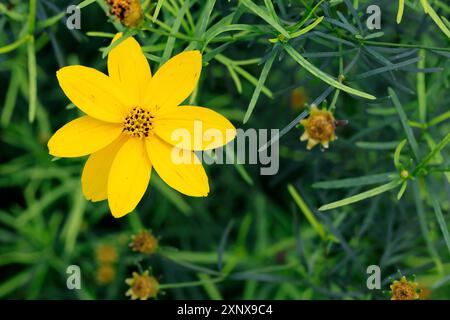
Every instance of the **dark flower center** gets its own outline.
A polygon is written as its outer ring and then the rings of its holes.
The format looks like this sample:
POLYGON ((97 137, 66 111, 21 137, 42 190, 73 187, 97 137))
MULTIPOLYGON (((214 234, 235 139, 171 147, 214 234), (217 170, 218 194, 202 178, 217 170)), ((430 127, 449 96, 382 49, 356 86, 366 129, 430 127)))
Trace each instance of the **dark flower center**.
POLYGON ((311 117, 308 128, 308 132, 311 138, 320 141, 327 141, 331 139, 334 133, 335 125, 333 119, 324 115, 316 115, 311 117))
POLYGON ((154 118, 149 112, 142 108, 138 107, 134 107, 130 113, 125 119, 123 132, 124 132, 134 137, 138 137, 140 138, 144 137, 148 137, 152 129, 152 122, 154 118))

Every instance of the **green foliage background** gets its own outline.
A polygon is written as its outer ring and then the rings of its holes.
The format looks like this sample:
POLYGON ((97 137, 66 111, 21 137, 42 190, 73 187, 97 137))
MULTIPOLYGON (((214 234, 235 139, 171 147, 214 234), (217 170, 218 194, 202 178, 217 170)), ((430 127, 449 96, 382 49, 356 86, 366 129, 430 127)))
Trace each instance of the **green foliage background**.
POLYGON ((427 1, 441 18, 439 26, 423 10, 419 1, 407 1, 402 24, 396 24, 397 1, 228 0, 176 0, 142 1, 146 11, 145 23, 137 30, 126 30, 110 16, 102 0, 82 1, 82 30, 69 31, 65 26, 66 8, 75 1, 4 0, 0 1, 0 95, 1 111, 0 160, 0 299, 122 299, 127 288, 124 281, 135 270, 150 268, 162 285, 161 299, 388 299, 390 279, 414 275, 430 299, 450 298, 449 174, 449 108, 450 52, 449 39, 443 31, 449 27, 450 6, 443 0, 427 1), (203 50, 204 66, 199 86, 189 102, 209 107, 228 117, 239 128, 285 128, 280 141, 280 170, 276 176, 260 176, 258 165, 215 165, 206 167, 212 190, 205 199, 188 198, 167 187, 154 172, 148 191, 135 212, 121 219, 112 219, 106 203, 88 203, 81 194, 80 177, 84 159, 62 159, 53 161, 45 144, 56 129, 81 114, 61 92, 54 73, 64 65, 80 64, 105 71, 107 46, 116 30, 137 36, 155 72, 160 63, 186 48, 203 50), (323 104, 335 111, 336 118, 348 120, 348 125, 337 129, 338 138, 327 151, 307 151, 295 124, 306 115, 310 104, 325 100, 323 104), (114 245, 119 253, 116 278, 106 286, 96 282, 96 249, 103 244, 114 245), (160 239, 160 252, 144 257, 128 250, 129 236, 147 228, 160 239), (382 29, 371 31, 366 28, 366 7, 377 3, 382 9, 382 29), (66 289, 66 268, 73 263, 82 269, 82 291, 66 289), (366 267, 373 264, 382 267, 382 290, 368 290, 366 267), (343 73, 345 85, 378 98, 374 100, 348 95, 336 80, 343 73), (292 105, 292 93, 306 91, 306 105, 292 105), (323 205, 362 193, 360 197, 335 204, 338 208, 325 212, 323 205), (312 30, 303 34, 299 30, 322 15, 326 18, 312 30), (409 179, 399 177, 402 170, 409 171, 409 179))

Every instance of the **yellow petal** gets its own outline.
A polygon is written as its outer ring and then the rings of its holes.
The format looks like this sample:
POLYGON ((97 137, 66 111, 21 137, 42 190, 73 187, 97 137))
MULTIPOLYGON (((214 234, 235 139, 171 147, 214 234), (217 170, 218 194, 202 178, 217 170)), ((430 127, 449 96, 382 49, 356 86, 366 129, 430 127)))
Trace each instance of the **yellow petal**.
POLYGON ((61 157, 78 157, 87 155, 97 151, 103 148, 115 140, 122 133, 122 125, 110 123, 95 119, 89 116, 83 116, 68 123, 57 131, 50 139, 48 143, 49 153, 54 156, 61 157))
POLYGON ((165 141, 182 149, 187 149, 196 151, 213 149, 224 145, 236 137, 236 130, 232 124, 224 117, 218 113, 210 109, 201 107, 181 106, 174 109, 169 112, 165 112, 157 116, 154 120, 154 132, 165 141))
POLYGON ((57 77, 60 85, 66 96, 81 110, 92 117, 104 121, 116 123, 122 123, 130 108, 127 102, 127 96, 121 91, 120 87, 113 79, 94 69, 81 66, 70 66, 60 69, 57 73, 57 77))
POLYGON ((309 135, 307 131, 305 131, 300 138, 300 141, 305 141, 309 139, 309 135))
MULTIPOLYGON (((108 56, 108 72, 110 77, 117 81, 120 85, 121 89, 126 91, 130 98, 130 103, 134 106, 142 106, 146 89, 151 79, 151 72, 149 64, 139 44, 133 37, 129 37, 113 49, 110 52, 108 56)), ((117 33, 112 42, 113 43, 122 37, 122 33, 117 33)))
POLYGON ((308 141, 307 146, 307 150, 310 150, 320 142, 314 139, 310 138, 308 141))
POLYGON ((199 51, 186 51, 175 56, 165 63, 156 73, 153 77, 146 91, 144 106, 156 111, 169 107, 175 107, 182 103, 193 91, 197 84, 201 72, 202 64, 202 58, 199 51))
POLYGON ((170 186, 176 190, 188 196, 199 197, 207 196, 209 189, 208 178, 202 165, 194 152, 177 148, 167 143, 155 136, 146 140, 148 154, 153 167, 161 178, 170 186))
POLYGON ((106 147, 90 155, 84 167, 81 179, 83 193, 87 200, 96 201, 101 201, 107 199, 107 188, 109 172, 113 161, 117 153, 127 139, 130 138, 126 135, 121 135, 119 138, 106 147))
POLYGON ((151 164, 146 151, 145 145, 143 140, 138 138, 132 138, 127 140, 118 152, 112 164, 108 179, 108 198, 109 206, 113 216, 117 218, 121 217, 134 210, 137 205, 143 196, 149 183, 151 172, 151 164))

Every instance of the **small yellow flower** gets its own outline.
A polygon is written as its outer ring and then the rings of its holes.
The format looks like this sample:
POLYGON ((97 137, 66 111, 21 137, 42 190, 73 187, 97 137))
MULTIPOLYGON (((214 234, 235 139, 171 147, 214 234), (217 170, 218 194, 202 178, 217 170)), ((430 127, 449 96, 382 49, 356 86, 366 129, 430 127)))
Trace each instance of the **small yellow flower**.
POLYGON ((390 287, 391 291, 391 300, 415 300, 419 299, 419 294, 417 289, 418 285, 416 282, 408 281, 404 275, 400 280, 396 280, 392 283, 390 287))
POLYGON ((337 138, 335 134, 335 130, 336 122, 334 117, 332 113, 324 109, 320 111, 314 104, 311 108, 310 114, 308 118, 300 121, 300 124, 304 126, 305 130, 303 134, 300 138, 301 141, 308 141, 307 148, 309 151, 316 145, 320 143, 324 148, 329 148, 329 142, 333 141, 337 138))
MULTIPOLYGON (((48 143, 49 153, 57 157, 77 157, 90 155, 85 165, 81 178, 83 193, 88 200, 95 201, 107 200, 113 217, 119 218, 134 210, 146 191, 153 168, 170 187, 188 196, 201 197, 207 196, 209 192, 208 178, 202 165, 193 151, 214 149, 226 144, 236 136, 236 129, 225 117, 207 108, 195 106, 180 106, 196 87, 202 69, 202 57, 199 51, 186 51, 174 57, 167 62, 152 76, 149 64, 136 40, 130 37, 114 48, 108 55, 108 76, 94 69, 81 66, 71 66, 60 69, 57 73, 59 84, 66 95, 79 109, 87 114, 66 124, 54 134, 48 143)), ((113 42, 122 37, 120 33, 114 37, 113 42)))
POLYGON ((131 242, 129 246, 134 251, 146 254, 150 254, 155 253, 158 248, 158 242, 156 238, 147 231, 145 230, 144 230, 139 233, 131 237, 131 242))
POLYGON ((116 275, 116 269, 112 266, 108 264, 105 264, 100 266, 97 270, 96 274, 96 278, 97 282, 101 285, 105 285, 109 284, 115 279, 116 275))
POLYGON ((96 256, 97 260, 100 264, 113 263, 117 262, 118 257, 117 250, 113 245, 103 244, 99 246, 98 246, 96 250, 96 256))
POLYGON ((149 275, 149 271, 147 269, 143 274, 139 274, 133 271, 132 278, 126 279, 126 284, 130 285, 130 289, 126 292, 126 295, 131 297, 132 300, 140 299, 141 300, 146 300, 150 298, 156 298, 157 294, 159 290, 159 283, 154 277, 149 275))
POLYGON ((308 97, 304 89, 305 88, 297 88, 291 91, 291 107, 294 112, 297 112, 301 110, 304 106, 308 99, 308 97))
POLYGON ((128 27, 136 27, 142 22, 143 18, 143 11, 139 0, 108 0, 106 1, 110 6, 110 13, 115 16, 122 24, 128 27))

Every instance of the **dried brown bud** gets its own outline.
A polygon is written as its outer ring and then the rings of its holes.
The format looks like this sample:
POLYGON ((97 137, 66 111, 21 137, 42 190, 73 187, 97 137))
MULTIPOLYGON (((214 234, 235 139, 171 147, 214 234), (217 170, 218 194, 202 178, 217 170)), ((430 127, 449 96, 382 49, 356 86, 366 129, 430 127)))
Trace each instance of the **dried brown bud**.
POLYGON ((132 236, 132 240, 130 244, 131 249, 134 251, 146 254, 151 254, 155 253, 158 247, 158 242, 156 238, 147 231, 145 230, 144 230, 139 233, 135 235, 132 236))

